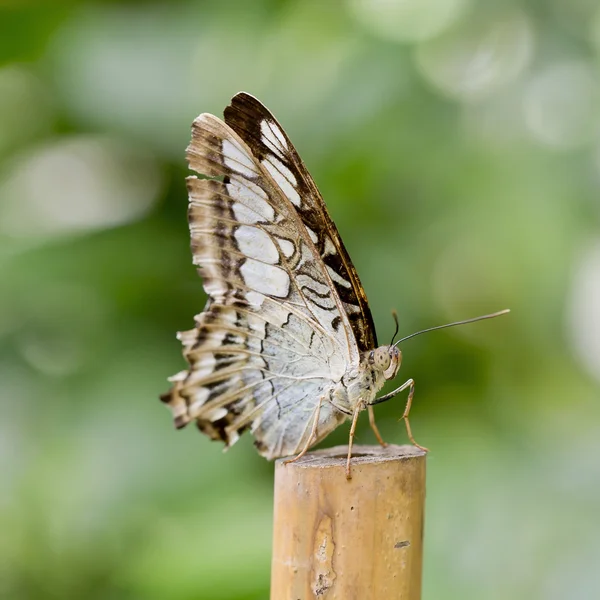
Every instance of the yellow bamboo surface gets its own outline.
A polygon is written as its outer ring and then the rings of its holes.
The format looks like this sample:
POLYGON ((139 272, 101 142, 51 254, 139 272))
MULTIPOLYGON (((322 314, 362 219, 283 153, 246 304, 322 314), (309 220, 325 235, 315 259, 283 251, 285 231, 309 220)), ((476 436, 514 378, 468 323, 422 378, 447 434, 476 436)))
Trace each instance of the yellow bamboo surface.
POLYGON ((271 600, 396 600, 421 600, 421 586, 425 485, 425 453, 412 446, 392 446, 384 448, 377 446, 356 446, 352 461, 352 480, 347 480, 345 470, 347 445, 308 453, 295 463, 285 464, 283 459, 277 461, 275 470, 274 533, 271 584, 271 600))

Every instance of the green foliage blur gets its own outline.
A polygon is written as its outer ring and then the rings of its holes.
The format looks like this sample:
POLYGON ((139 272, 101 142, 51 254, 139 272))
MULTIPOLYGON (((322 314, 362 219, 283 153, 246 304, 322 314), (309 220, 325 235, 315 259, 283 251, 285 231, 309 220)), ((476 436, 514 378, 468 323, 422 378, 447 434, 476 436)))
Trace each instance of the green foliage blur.
MULTIPOLYGON (((0 577, 0 596, 13 599, 94 599, 255 600, 268 598, 271 536, 272 466, 255 453, 248 435, 227 453, 191 428, 177 433, 158 396, 184 364, 174 332, 187 329, 204 304, 203 290, 191 262, 186 220, 185 153, 191 121, 202 111, 220 115, 234 93, 244 89, 260 98, 282 122, 320 187, 366 288, 382 343, 392 336, 391 308, 398 310, 402 335, 430 326, 511 307, 510 317, 430 334, 406 342, 401 377, 417 380, 411 423, 416 439, 429 448, 424 600, 590 599, 600 596, 600 9, 597 0, 488 2, 473 0, 293 0, 12 2, 0 4, 0 577)), ((404 444, 403 398, 377 407, 378 422, 386 440, 404 444)), ((323 445, 346 443, 348 428, 342 425, 323 445)), ((359 425, 358 443, 374 443, 365 417, 359 425)))

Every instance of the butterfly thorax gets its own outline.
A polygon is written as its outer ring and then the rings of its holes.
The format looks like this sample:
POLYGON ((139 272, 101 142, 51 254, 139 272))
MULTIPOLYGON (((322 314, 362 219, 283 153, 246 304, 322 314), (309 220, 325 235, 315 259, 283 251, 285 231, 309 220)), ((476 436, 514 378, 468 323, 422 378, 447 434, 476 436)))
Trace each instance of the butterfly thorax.
POLYGON ((401 362, 401 353, 395 346, 382 346, 376 349, 362 354, 360 362, 356 368, 349 370, 331 392, 330 400, 335 407, 347 414, 352 414, 360 403, 363 409, 375 400, 376 395, 381 389, 387 380, 393 379, 399 370, 401 362))

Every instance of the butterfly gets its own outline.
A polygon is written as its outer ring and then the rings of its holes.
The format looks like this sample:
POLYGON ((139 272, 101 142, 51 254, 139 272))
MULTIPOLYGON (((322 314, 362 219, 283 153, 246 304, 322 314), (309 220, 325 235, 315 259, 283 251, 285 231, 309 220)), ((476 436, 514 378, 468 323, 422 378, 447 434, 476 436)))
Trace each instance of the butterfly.
POLYGON ((195 327, 177 334, 189 367, 170 378, 172 389, 160 398, 170 407, 177 429, 195 421, 200 431, 231 447, 245 430, 251 430, 258 452, 268 459, 302 456, 344 421, 351 419, 346 474, 350 479, 352 446, 359 414, 366 409, 377 441, 385 446, 374 419, 373 405, 388 400, 408 388, 408 397, 403 417, 409 438, 416 447, 427 450, 415 442, 408 419, 415 388, 411 378, 387 395, 376 397, 386 381, 396 378, 403 357, 396 344, 379 346, 365 291, 335 225, 312 178, 281 125, 263 104, 244 91, 234 96, 224 112, 224 121, 207 112, 194 119, 187 157, 191 170, 206 178, 188 177, 189 208, 188 215, 193 262, 203 280, 207 301, 203 311, 195 317, 195 327))

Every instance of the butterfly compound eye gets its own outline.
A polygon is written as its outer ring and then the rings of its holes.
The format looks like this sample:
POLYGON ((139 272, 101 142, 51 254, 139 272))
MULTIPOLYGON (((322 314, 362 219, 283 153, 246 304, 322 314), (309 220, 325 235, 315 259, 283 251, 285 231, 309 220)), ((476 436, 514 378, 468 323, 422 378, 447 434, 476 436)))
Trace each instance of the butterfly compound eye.
POLYGON ((378 347, 374 352, 374 364, 377 369, 384 371, 390 366, 391 358, 390 354, 387 347, 378 347))

